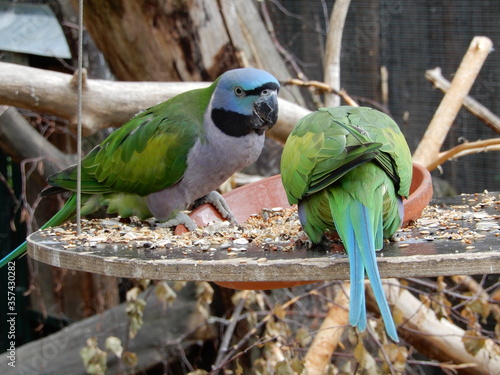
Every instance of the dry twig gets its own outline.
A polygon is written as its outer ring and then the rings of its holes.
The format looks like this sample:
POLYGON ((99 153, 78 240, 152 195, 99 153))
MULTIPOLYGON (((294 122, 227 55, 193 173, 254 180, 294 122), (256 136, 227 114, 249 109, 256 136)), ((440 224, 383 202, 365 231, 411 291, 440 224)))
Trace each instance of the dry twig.
POLYGON ((359 105, 343 90, 338 91, 328 84, 323 82, 312 80, 308 81, 304 81, 299 79, 291 79, 283 83, 286 85, 294 85, 307 87, 311 87, 315 88, 324 92, 331 93, 335 94, 341 97, 348 105, 358 107, 359 105))
POLYGON ((492 49, 493 44, 489 38, 480 36, 475 36, 472 41, 456 73, 449 89, 445 95, 438 108, 413 156, 414 161, 428 168, 431 164, 438 156, 439 151, 465 98, 470 90, 485 60, 492 49))
MULTIPOLYGON (((463 104, 466 109, 486 123, 489 126, 498 133, 500 133, 500 118, 493 113, 487 108, 477 101, 470 96, 466 96, 463 101, 463 104)), ((441 72, 441 68, 437 67, 426 71, 425 76, 429 81, 433 83, 434 87, 439 88, 442 92, 447 93, 450 87, 450 82, 443 77, 441 72)))
POLYGON ((495 138, 493 139, 485 140, 481 140, 473 142, 467 142, 454 147, 446 151, 439 153, 436 159, 431 161, 426 168, 431 171, 451 159, 456 159, 460 157, 472 154, 483 152, 496 151, 500 151, 500 138, 495 138))

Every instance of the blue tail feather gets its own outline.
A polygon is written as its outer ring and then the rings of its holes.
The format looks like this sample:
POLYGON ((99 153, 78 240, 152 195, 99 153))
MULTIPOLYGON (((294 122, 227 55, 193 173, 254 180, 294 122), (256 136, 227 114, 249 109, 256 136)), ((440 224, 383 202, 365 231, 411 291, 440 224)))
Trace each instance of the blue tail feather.
POLYGON ((4 267, 6 264, 14 260, 22 255, 26 252, 27 248, 27 242, 25 241, 15 249, 0 260, 0 268, 4 267))
POLYGON ((351 325, 356 326, 363 323, 360 321, 362 314, 365 309, 364 292, 364 277, 365 273, 361 254, 357 251, 354 231, 352 227, 347 229, 348 233, 345 237, 344 247, 355 250, 348 252, 350 267, 350 300, 349 321, 351 325))
POLYGON ((374 229, 368 208, 359 202, 353 202, 355 214, 353 218, 353 222, 362 223, 363 225, 355 226, 355 233, 358 227, 361 233, 356 236, 361 253, 364 266, 382 316, 388 335, 395 341, 399 341, 396 328, 392 316, 383 288, 377 264, 373 229, 374 229))
POLYGON ((334 199, 330 199, 330 206, 337 230, 343 242, 349 256, 351 289, 350 294, 350 306, 349 321, 351 325, 356 326, 361 332, 367 327, 364 284, 365 269, 368 276, 388 334, 395 342, 399 341, 396 329, 389 306, 386 299, 376 261, 376 242, 381 234, 381 220, 373 218, 369 209, 358 201, 351 199, 347 205, 347 212, 342 213, 338 212, 334 199))
POLYGON ((357 326, 360 331, 360 332, 364 332, 366 328, 367 324, 366 304, 366 301, 364 289, 363 290, 361 294, 361 311, 357 325, 357 326))

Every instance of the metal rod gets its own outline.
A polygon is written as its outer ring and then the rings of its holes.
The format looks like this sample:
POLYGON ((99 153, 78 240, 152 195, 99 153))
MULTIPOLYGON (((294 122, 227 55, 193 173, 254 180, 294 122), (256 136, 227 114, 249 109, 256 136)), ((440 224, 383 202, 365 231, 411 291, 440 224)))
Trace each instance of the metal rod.
POLYGON ((78 31, 78 98, 77 121, 77 197, 77 205, 76 212, 77 232, 79 236, 81 232, 81 180, 82 170, 81 166, 82 156, 82 105, 83 97, 82 99, 83 89, 83 44, 83 0, 79 0, 78 22, 79 26, 78 31))

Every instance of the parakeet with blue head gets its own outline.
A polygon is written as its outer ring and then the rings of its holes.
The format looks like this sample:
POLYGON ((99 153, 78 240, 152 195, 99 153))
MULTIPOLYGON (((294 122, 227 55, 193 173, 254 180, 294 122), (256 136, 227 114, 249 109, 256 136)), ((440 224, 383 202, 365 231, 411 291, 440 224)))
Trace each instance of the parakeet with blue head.
POLYGON ((322 108, 304 117, 296 124, 285 145, 281 161, 282 181, 290 204, 298 204, 298 215, 302 226, 313 244, 321 243, 326 232, 336 231, 348 254, 350 269, 350 300, 349 323, 362 331, 367 327, 364 282, 366 272, 385 324, 387 333, 394 341, 398 341, 397 331, 383 289, 376 260, 376 250, 382 249, 384 240, 391 237, 401 225, 404 213, 402 198, 408 196, 412 178, 412 165, 411 154, 405 139, 398 126, 390 117, 376 110, 364 107, 341 106, 334 108, 322 108))
MULTIPOLYGON (((82 159, 82 178, 81 182, 82 200, 81 216, 87 215, 102 207, 107 207, 107 212, 125 217, 136 216, 142 219, 153 217, 169 226, 184 224, 192 231, 197 225, 183 212, 195 203, 212 202, 224 217, 234 221, 231 211, 220 194, 215 191, 232 174, 256 161, 263 148, 266 131, 277 122, 279 81, 267 71, 251 68, 229 70, 223 74, 208 87, 185 92, 138 114, 114 132, 82 159)), ((77 192, 77 169, 74 165, 50 177, 47 182, 52 186, 41 192, 42 196, 68 191, 77 192)), ((74 192, 64 206, 42 228, 56 226, 74 217, 76 212, 76 195, 74 192)), ((27 247, 25 242, 0 261, 0 267, 24 253, 27 247)))

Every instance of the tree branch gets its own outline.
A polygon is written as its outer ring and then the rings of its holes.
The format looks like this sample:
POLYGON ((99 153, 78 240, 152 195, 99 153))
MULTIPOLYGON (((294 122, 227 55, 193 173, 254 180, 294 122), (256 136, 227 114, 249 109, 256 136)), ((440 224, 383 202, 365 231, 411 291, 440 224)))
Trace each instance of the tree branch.
POLYGON ((353 99, 343 90, 338 91, 331 86, 327 83, 322 82, 313 80, 308 81, 304 81, 300 79, 291 79, 283 83, 286 85, 294 85, 307 87, 311 87, 319 90, 325 92, 334 94, 342 98, 348 105, 357 107, 360 105, 353 99))
POLYGON ((432 171, 440 165, 451 159, 455 159, 464 156, 481 152, 496 151, 500 151, 500 138, 494 138, 496 139, 481 140, 473 142, 467 142, 454 147, 444 152, 439 153, 437 158, 430 163, 427 167, 428 171, 432 171))
MULTIPOLYGON (((83 99, 83 113, 82 118, 84 135, 88 136, 103 128, 110 127, 116 127, 124 123, 137 113, 153 105, 157 104, 185 91, 197 88, 205 87, 210 83, 204 82, 119 82, 91 79, 87 79, 84 86, 83 99)), ((73 131, 76 127, 77 93, 72 79, 72 75, 6 63, 0 63, 0 104, 30 109, 34 111, 51 114, 68 120, 73 131)), ((280 98, 280 114, 277 125, 269 132, 269 136, 283 143, 296 122, 310 111, 300 106, 280 98)))
MULTIPOLYGON (((342 38, 345 21, 350 4, 350 0, 336 0, 334 5, 329 23, 328 32, 326 42, 326 46, 324 66, 324 81, 336 90, 340 92, 340 61, 342 42, 342 38)), ((325 107, 335 107, 340 105, 340 101, 338 97, 334 95, 329 94, 325 96, 325 107)))
MULTIPOLYGON (((483 121, 494 130, 498 133, 500 133, 500 118, 480 103, 468 95, 464 98, 463 103, 464 107, 470 112, 479 118, 483 121)), ((451 85, 449 81, 442 76, 440 66, 426 71, 425 76, 429 81, 433 83, 434 87, 440 89, 443 93, 447 93, 451 85)))
POLYGON ((75 159, 73 155, 66 154, 53 145, 45 138, 33 128, 15 108, 0 105, 0 148, 2 149, 18 163, 26 159, 35 159, 41 157, 42 163, 42 168, 39 168, 44 182, 46 177, 62 168, 74 163, 75 159))
POLYGON ((316 375, 325 374, 327 365, 331 362, 331 358, 337 347, 348 324, 349 292, 350 292, 349 283, 344 283, 342 288, 339 288, 333 303, 328 304, 328 309, 327 314, 320 327, 313 341, 309 347, 304 360, 304 365, 307 370, 307 374, 312 375, 316 375))
MULTIPOLYGON (((485 345, 475 356, 467 351, 462 340, 466 335, 465 331, 447 320, 438 318, 435 313, 407 290, 403 289, 397 279, 391 279, 391 285, 385 284, 384 286, 389 304, 397 307, 399 320, 404 322, 397 328, 401 335, 421 353, 428 354, 431 358, 446 362, 450 361, 456 364, 472 364, 476 366, 464 369, 464 373, 471 374, 481 374, 500 373, 500 364, 499 347, 492 339, 485 339, 485 345)), ((366 296, 371 299, 370 294, 366 296)))
POLYGON ((445 95, 439 106, 413 156, 414 161, 426 167, 427 167, 437 158, 439 151, 458 112, 462 105, 464 99, 467 95, 475 80, 483 64, 491 50, 493 44, 489 38, 476 35, 473 39, 456 73, 449 90, 445 95))

